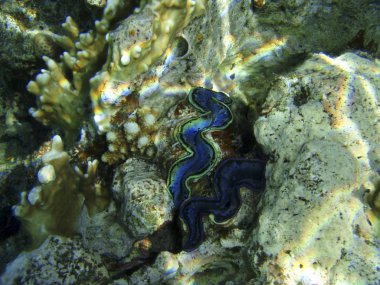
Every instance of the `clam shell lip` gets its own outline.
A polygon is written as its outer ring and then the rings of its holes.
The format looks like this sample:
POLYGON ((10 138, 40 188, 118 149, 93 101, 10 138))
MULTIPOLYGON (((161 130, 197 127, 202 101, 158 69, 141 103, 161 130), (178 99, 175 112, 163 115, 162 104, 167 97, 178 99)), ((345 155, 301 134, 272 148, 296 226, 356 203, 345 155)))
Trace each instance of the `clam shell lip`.
POLYGON ((183 201, 189 196, 190 190, 187 185, 187 181, 192 178, 198 178, 207 174, 215 167, 220 155, 217 148, 212 141, 210 141, 204 137, 204 133, 216 130, 222 130, 228 127, 233 120, 231 112, 227 104, 223 103, 228 97, 226 94, 199 87, 192 90, 188 97, 190 104, 201 113, 201 116, 192 119, 179 126, 176 131, 178 140, 186 150, 193 149, 186 157, 182 157, 174 163, 169 171, 168 180, 168 188, 173 197, 175 207, 179 208, 183 201))
POLYGON ((233 217, 238 211, 241 205, 240 188, 245 187, 254 191, 262 191, 265 186, 265 161, 255 159, 231 158, 222 161, 216 169, 214 179, 215 197, 189 197, 191 192, 187 184, 188 179, 202 177, 214 169, 220 155, 219 148, 215 147, 213 142, 209 141, 205 138, 204 133, 216 130, 222 130, 229 126, 233 119, 232 114, 228 106, 233 102, 227 94, 203 88, 195 88, 190 93, 188 99, 192 106, 198 110, 201 115, 178 126, 176 136, 178 140, 189 153, 182 157, 173 164, 169 172, 167 186, 172 195, 175 207, 179 210, 179 214, 182 220, 187 225, 188 235, 183 247, 187 251, 191 251, 198 247, 204 240, 204 231, 202 217, 207 214, 213 214, 215 223, 224 223, 233 217))
POLYGON ((180 210, 180 217, 187 226, 189 232, 188 237, 183 247, 187 251, 191 251, 198 247, 203 241, 205 236, 202 221, 202 217, 207 214, 212 214, 214 222, 219 223, 224 223, 235 216, 239 210, 241 205, 240 188, 245 187, 253 191, 262 191, 265 187, 265 161, 256 159, 230 158, 221 162, 218 166, 215 172, 214 179, 215 197, 191 197, 182 204, 180 210))

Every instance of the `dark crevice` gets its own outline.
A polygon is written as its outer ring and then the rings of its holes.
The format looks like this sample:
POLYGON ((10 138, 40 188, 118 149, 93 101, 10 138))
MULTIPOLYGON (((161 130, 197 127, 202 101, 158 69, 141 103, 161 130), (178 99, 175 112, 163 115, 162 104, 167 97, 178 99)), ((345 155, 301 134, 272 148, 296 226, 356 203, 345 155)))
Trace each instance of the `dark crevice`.
MULTIPOLYGON (((115 272, 111 277, 112 281, 120 278, 124 278, 131 275, 141 269, 153 265, 155 262, 157 257, 161 252, 166 251, 176 254, 182 250, 182 243, 181 245, 182 235, 178 215, 175 215, 175 221, 169 222, 163 225, 158 231, 147 237, 151 243, 151 248, 139 257, 136 258, 126 263, 121 263, 113 265, 112 268, 115 272)), ((108 281, 101 284, 108 284, 109 280, 108 281)))

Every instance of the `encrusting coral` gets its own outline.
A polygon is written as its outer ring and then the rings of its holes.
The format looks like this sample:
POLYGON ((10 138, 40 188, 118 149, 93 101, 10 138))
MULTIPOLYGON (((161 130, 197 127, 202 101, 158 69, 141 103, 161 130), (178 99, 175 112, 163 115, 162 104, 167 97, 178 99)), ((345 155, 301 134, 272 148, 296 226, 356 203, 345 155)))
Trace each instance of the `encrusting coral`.
POLYGON ((88 162, 87 172, 84 174, 77 168, 73 168, 69 163, 69 154, 63 150, 63 144, 60 136, 55 136, 52 141, 51 150, 42 157, 44 165, 38 172, 38 178, 40 185, 34 187, 28 193, 24 192, 21 195, 21 200, 20 204, 14 207, 15 215, 22 220, 23 224, 32 237, 35 246, 41 242, 50 234, 71 235, 76 232, 77 221, 82 207, 86 205, 90 214, 102 210, 108 205, 108 197, 106 191, 95 180, 95 176, 98 163, 96 160, 88 162))
POLYGON ((157 113, 154 109, 147 107, 142 107, 129 114, 120 114, 121 118, 117 115, 112 118, 112 130, 106 133, 106 137, 108 144, 108 151, 102 155, 102 161, 111 164, 118 161, 123 160, 132 155, 142 156, 152 159, 157 152, 157 148, 160 141, 158 140, 160 123, 158 121, 157 113))

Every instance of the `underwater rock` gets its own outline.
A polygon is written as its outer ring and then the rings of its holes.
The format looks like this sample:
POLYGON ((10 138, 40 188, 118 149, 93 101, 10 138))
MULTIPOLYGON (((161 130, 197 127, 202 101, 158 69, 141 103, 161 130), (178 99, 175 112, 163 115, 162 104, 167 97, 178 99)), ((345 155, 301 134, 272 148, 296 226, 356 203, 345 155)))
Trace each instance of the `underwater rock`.
POLYGON ((23 284, 27 285, 42 284, 103 284, 108 278, 108 272, 103 264, 99 255, 89 250, 85 250, 80 242, 75 239, 68 239, 56 236, 50 236, 40 247, 31 252, 26 252, 22 253, 11 263, 7 267, 5 272, 0 279, 0 284, 23 284))
MULTIPOLYGON (((177 254, 166 252, 161 252, 156 259, 155 263, 150 266, 145 266, 132 274, 129 278, 122 279, 127 285, 154 284, 232 284, 246 284, 245 281, 249 273, 242 258, 235 258, 243 253, 236 249, 227 251, 218 244, 210 244, 206 241, 198 250, 190 253, 184 252, 177 254)), ((116 285, 120 283, 112 283, 116 285)))
POLYGON ((119 214, 121 220, 127 229, 134 238, 141 238, 153 233, 166 223, 172 220, 173 203, 170 195, 166 188, 165 181, 161 177, 158 170, 155 166, 137 158, 127 159, 127 161, 117 168, 114 178, 112 189, 116 203, 120 205, 119 214))
POLYGON ((261 116, 255 124, 254 129, 257 140, 272 159, 267 167, 267 188, 262 199, 261 213, 257 227, 252 231, 249 252, 252 268, 258 274, 257 282, 268 284, 376 284, 380 278, 379 266, 380 240, 379 232, 380 218, 371 207, 371 198, 375 192, 380 168, 379 128, 380 112, 377 95, 380 91, 380 65, 376 60, 372 61, 361 54, 347 53, 335 58, 320 53, 313 56, 288 76, 279 78, 272 88, 264 105, 261 116))
POLYGON ((57 32, 61 30, 60 25, 64 18, 66 13, 70 11, 71 16, 80 21, 81 26, 88 26, 93 21, 96 14, 92 11, 81 1, 56 1, 52 0, 40 1, 30 1, 9 0, 1 2, 0 21, 0 35, 3 43, 0 47, 0 61, 3 67, 0 73, 6 72, 23 71, 36 67, 42 55, 53 57, 57 57, 61 51, 58 45, 52 40, 52 32, 57 32))
POLYGON ((79 231, 82 237, 83 247, 99 254, 103 257, 115 260, 119 260, 125 257, 131 251, 132 241, 133 241, 127 234, 122 226, 118 222, 117 216, 118 214, 114 203, 110 203, 107 209, 99 213, 90 216, 85 207, 82 211, 79 224, 79 231))

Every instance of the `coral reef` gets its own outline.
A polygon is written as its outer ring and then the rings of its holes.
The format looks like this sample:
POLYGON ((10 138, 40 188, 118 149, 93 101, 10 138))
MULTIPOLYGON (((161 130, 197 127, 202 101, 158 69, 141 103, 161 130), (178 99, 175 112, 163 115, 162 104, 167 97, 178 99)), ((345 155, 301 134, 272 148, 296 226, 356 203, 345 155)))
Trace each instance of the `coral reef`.
MULTIPOLYGON (((15 205, 18 194, 23 191, 21 204, 15 206, 15 212, 22 222, 22 229, 0 242, 2 262, 7 262, 25 248, 25 232, 30 233, 36 245, 46 239, 37 249, 19 254, 2 275, 0 283, 13 284, 229 284, 377 284, 379 279, 380 188, 379 127, 379 15, 380 4, 376 1, 337 0, 333 1, 280 0, 276 1, 177 0, 37 1, 4 0, 0 14, 0 33, 5 44, 0 47, 0 61, 5 68, 0 71, 0 170, 1 208, 15 205), (260 156, 268 160, 266 170, 266 189, 261 196, 243 187, 240 210, 226 223, 216 224, 210 219, 203 219, 204 241, 192 252, 182 252, 181 242, 188 232, 177 218, 178 210, 164 186, 171 165, 186 155, 183 145, 172 138, 174 126, 184 126, 200 115, 184 99, 196 87, 206 88, 217 94, 228 94, 232 102, 227 108, 235 120, 222 132, 204 133, 204 138, 219 146, 217 153, 222 158, 260 156), (34 97, 27 94, 23 84, 44 61, 47 66, 27 86, 34 97), (65 20, 63 37, 57 23, 65 20), (72 167, 71 163, 81 165, 87 172, 72 167), (46 141, 57 134, 53 139, 51 151, 46 141), (90 27, 94 17, 100 18, 90 27)), ((215 201, 212 186, 221 182, 209 173, 188 181, 192 194, 215 201)), ((203 113, 203 118, 216 118, 210 113, 203 113)), ((223 220, 217 211, 214 221, 223 220)), ((202 215, 208 211, 200 209, 194 212, 202 215)))

